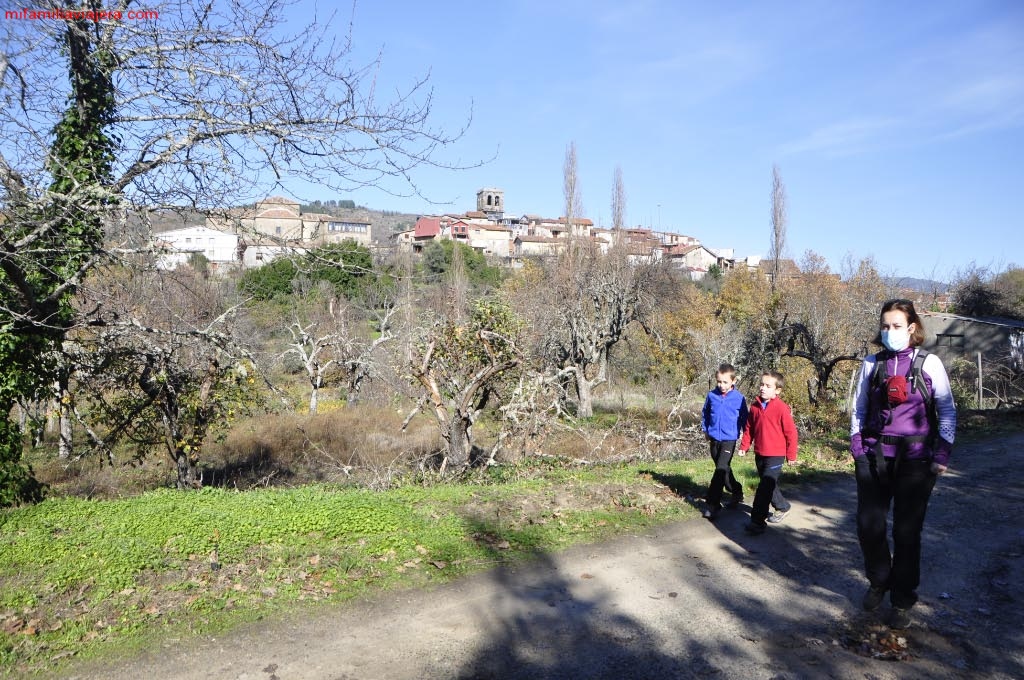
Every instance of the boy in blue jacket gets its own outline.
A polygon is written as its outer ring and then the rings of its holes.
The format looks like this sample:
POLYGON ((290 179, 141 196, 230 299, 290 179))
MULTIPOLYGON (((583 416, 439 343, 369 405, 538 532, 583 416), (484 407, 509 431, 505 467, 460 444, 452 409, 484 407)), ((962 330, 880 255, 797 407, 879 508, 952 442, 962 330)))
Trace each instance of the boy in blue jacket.
POLYGON ((711 456, 715 463, 715 469, 706 495, 703 517, 713 521, 720 512, 723 489, 731 495, 730 508, 738 507, 743 499, 743 488, 731 471, 731 462, 737 441, 744 430, 748 414, 747 402, 741 392, 735 388, 736 370, 731 364, 722 363, 716 374, 717 387, 709 392, 703 406, 701 426, 709 443, 711 456))

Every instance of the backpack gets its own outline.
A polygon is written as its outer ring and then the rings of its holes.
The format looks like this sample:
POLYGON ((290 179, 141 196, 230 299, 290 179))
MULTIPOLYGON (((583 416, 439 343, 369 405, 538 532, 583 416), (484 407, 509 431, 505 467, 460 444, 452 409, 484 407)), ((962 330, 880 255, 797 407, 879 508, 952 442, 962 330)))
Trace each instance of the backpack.
POLYGON ((890 381, 887 371, 887 361, 882 357, 886 352, 882 351, 875 354, 876 359, 872 379, 872 385, 890 397, 902 397, 897 403, 904 402, 909 394, 915 392, 919 386, 926 409, 930 432, 929 441, 938 433, 938 420, 932 393, 928 390, 922 375, 923 364, 929 354, 926 350, 918 348, 915 353, 911 367, 906 376, 894 376, 893 378, 904 378, 902 387, 899 381, 890 381), (907 392, 899 394, 905 388, 907 392))

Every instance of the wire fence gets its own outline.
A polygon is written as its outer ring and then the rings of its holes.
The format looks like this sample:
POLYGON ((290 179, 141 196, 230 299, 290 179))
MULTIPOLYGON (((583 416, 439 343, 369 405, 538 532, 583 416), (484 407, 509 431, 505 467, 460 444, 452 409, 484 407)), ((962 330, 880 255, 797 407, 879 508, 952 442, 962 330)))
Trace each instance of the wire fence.
POLYGON ((958 407, 979 410, 1004 408, 1024 405, 1024 368, 1019 358, 1008 354, 1004 356, 986 356, 979 352, 972 356, 964 356, 945 362, 958 407))

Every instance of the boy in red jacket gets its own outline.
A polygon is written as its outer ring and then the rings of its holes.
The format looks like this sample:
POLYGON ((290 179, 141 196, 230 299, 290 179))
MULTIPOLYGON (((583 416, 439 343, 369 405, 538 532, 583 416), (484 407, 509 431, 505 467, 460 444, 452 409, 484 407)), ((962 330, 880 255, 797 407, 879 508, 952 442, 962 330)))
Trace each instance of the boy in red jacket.
POLYGON ((783 374, 772 371, 762 373, 759 394, 750 409, 740 446, 739 455, 743 456, 753 443, 756 456, 756 466, 760 480, 754 497, 750 522, 744 529, 751 534, 764 534, 767 522, 780 523, 792 507, 777 487, 784 463, 796 463, 798 447, 797 431, 790 407, 780 397, 784 382, 783 374), (775 508, 775 512, 769 515, 769 504, 775 508))

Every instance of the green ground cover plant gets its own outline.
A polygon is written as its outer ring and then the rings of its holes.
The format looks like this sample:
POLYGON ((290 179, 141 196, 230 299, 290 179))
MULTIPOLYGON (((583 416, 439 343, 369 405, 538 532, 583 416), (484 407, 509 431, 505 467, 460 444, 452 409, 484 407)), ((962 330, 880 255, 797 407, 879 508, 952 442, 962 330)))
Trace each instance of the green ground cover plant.
MULTIPOLYGON (((426 479, 383 492, 326 485, 235 491, 209 488, 193 493, 161 490, 121 499, 57 498, 0 513, 0 674, 51 673, 69 658, 121 653, 153 644, 163 636, 214 632, 267 615, 323 602, 340 602, 370 591, 441 583, 491 566, 675 519, 696 516, 699 510, 691 495, 702 493, 712 470, 705 459, 607 465, 567 465, 553 462, 501 466, 478 472, 458 484, 435 484, 426 479)), ((792 470, 792 484, 844 467, 828 455, 804 454, 804 465, 792 470)), ((737 462, 737 474, 751 493, 757 481, 751 457, 737 462)))

